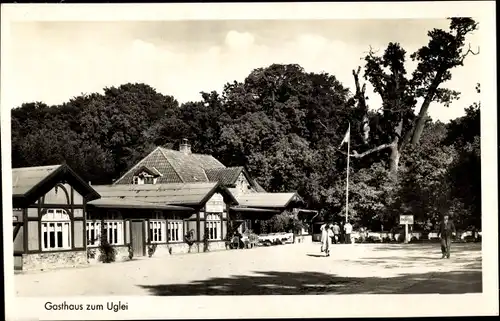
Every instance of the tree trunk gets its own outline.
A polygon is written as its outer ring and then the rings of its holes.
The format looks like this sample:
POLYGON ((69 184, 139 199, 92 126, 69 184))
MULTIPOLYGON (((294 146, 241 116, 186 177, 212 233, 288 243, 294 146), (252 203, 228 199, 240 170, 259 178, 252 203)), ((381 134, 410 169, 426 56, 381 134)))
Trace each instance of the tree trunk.
POLYGON ((389 166, 390 174, 391 178, 396 180, 398 175, 398 171, 400 155, 400 152, 396 143, 391 146, 391 152, 389 160, 389 166))
POLYGON ((437 73, 431 85, 430 86, 428 91, 423 102, 417 118, 417 121, 414 128, 413 135, 411 143, 414 145, 418 143, 424 128, 427 118, 427 114, 430 104, 432 101, 438 87, 441 82, 441 79, 444 72, 440 70, 437 73))
POLYGON ((389 165, 390 175, 392 179, 396 180, 399 166, 399 161, 401 153, 402 146, 400 146, 399 141, 402 133, 403 127, 403 119, 401 119, 398 124, 395 128, 395 134, 396 134, 393 140, 391 147, 391 152, 389 160, 389 165))
POLYGON ((425 100, 423 104, 419 113, 418 119, 415 125, 415 128, 413 133, 412 142, 411 140, 412 145, 414 145, 418 143, 424 129, 427 118, 427 112, 430 105, 430 101, 426 104, 425 100))

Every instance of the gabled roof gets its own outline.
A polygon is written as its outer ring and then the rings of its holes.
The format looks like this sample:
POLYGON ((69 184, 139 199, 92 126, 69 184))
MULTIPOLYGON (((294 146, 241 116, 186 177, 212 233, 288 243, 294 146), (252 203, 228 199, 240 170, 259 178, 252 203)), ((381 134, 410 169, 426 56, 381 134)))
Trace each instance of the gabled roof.
POLYGON ((158 177, 163 175, 154 167, 152 168, 148 168, 147 166, 143 165, 134 170, 134 175, 137 175, 143 172, 145 172, 148 174, 153 176, 154 177, 158 177))
POLYGON ((114 182, 114 185, 123 184, 132 184, 134 175, 138 169, 144 166, 149 169, 155 169, 162 176, 158 178, 157 183, 181 183, 210 182, 205 172, 206 169, 219 168, 225 168, 225 166, 212 156, 208 155, 192 153, 187 153, 161 147, 158 147, 134 166, 120 178, 114 182))
POLYGON ((26 205, 30 204, 38 198, 51 190, 59 181, 64 180, 74 187, 78 192, 89 200, 93 200, 101 197, 94 189, 81 178, 66 164, 61 165, 17 168, 12 169, 12 188, 13 198, 26 203, 26 205))
POLYGON ((263 208, 285 208, 292 202, 303 202, 302 198, 296 193, 245 193, 247 194, 242 194, 236 197, 240 206, 244 207, 263 208))
POLYGON ((237 201, 228 190, 222 187, 219 183, 212 182, 204 183, 183 183, 161 184, 145 184, 141 185, 127 184, 105 185, 95 185, 94 188, 101 194, 102 198, 110 198, 126 200, 132 200, 151 203, 160 204, 195 206, 202 206, 214 193, 219 192, 223 195, 226 201, 232 204, 238 204, 237 201))
POLYGON ((165 204, 145 202, 131 199, 124 199, 117 197, 109 197, 105 198, 97 199, 87 203, 88 205, 99 208, 112 208, 141 209, 169 210, 174 211, 187 211, 191 212, 195 210, 192 208, 165 204))
POLYGON ((254 188, 255 188, 256 192, 262 193, 266 193, 266 190, 254 179, 252 180, 253 184, 254 188))
POLYGON ((222 185, 227 186, 235 184, 238 178, 244 169, 243 167, 230 167, 228 168, 218 168, 206 169, 205 171, 209 181, 214 182, 220 182, 222 185))

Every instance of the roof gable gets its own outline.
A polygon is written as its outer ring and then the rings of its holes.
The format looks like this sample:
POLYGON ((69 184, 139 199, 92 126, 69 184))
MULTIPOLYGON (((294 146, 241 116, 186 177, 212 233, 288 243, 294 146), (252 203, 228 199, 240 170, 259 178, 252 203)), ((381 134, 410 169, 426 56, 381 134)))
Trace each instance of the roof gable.
POLYGON ((123 184, 132 184, 134 176, 138 170, 143 167, 150 169, 155 169, 160 176, 157 182, 160 183, 182 183, 183 181, 172 165, 165 156, 162 151, 160 147, 158 147, 135 165, 127 172, 113 183, 114 185, 123 184))
POLYGON ((234 185, 243 170, 243 167, 231 167, 227 168, 218 168, 206 169, 205 171, 209 181, 214 182, 220 182, 222 185, 227 186, 234 185))
POLYGON ((59 165, 32 167, 18 168, 12 169, 12 191, 14 199, 27 205, 31 204, 39 197, 50 191, 55 185, 61 181, 66 181, 78 192, 89 200, 97 199, 101 196, 94 189, 81 178, 67 165, 59 165))
POLYGON ((154 177, 158 177, 163 175, 155 168, 156 167, 150 168, 146 167, 148 166, 142 165, 133 172, 135 176, 136 175, 140 175, 144 173, 145 173, 154 177))
POLYGON ((206 175, 202 166, 197 157, 193 156, 193 154, 161 148, 160 149, 161 151, 180 177, 184 183, 193 182, 208 182, 208 179, 206 175))
POLYGON ((286 208, 290 203, 295 202, 303 202, 302 198, 296 193, 248 193, 237 196, 237 199, 240 205, 241 206, 259 208, 286 208))

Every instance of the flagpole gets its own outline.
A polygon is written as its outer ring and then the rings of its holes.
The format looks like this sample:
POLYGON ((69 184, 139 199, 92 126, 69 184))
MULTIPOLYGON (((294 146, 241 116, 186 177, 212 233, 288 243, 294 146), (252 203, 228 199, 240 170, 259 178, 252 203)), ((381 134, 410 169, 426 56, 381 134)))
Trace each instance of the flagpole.
POLYGON ((350 151, 350 122, 349 125, 348 129, 349 135, 347 143, 348 144, 347 155, 347 164, 346 183, 346 215, 345 219, 347 224, 348 218, 348 202, 349 196, 348 198, 349 190, 349 169, 350 151))

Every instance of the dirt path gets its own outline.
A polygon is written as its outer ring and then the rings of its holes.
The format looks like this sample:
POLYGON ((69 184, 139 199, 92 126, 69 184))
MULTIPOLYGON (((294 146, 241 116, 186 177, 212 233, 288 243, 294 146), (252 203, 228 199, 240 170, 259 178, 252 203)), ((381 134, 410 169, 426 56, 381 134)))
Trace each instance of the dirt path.
POLYGON ((143 259, 126 262, 50 271, 19 274, 14 277, 17 296, 118 295, 208 295, 306 294, 417 293, 458 293, 481 292, 481 244, 456 244, 452 249, 452 259, 441 261, 439 245, 406 245, 362 244, 332 246, 331 257, 323 257, 317 244, 297 244, 241 250, 235 250, 186 255, 177 255, 160 258, 143 259))

